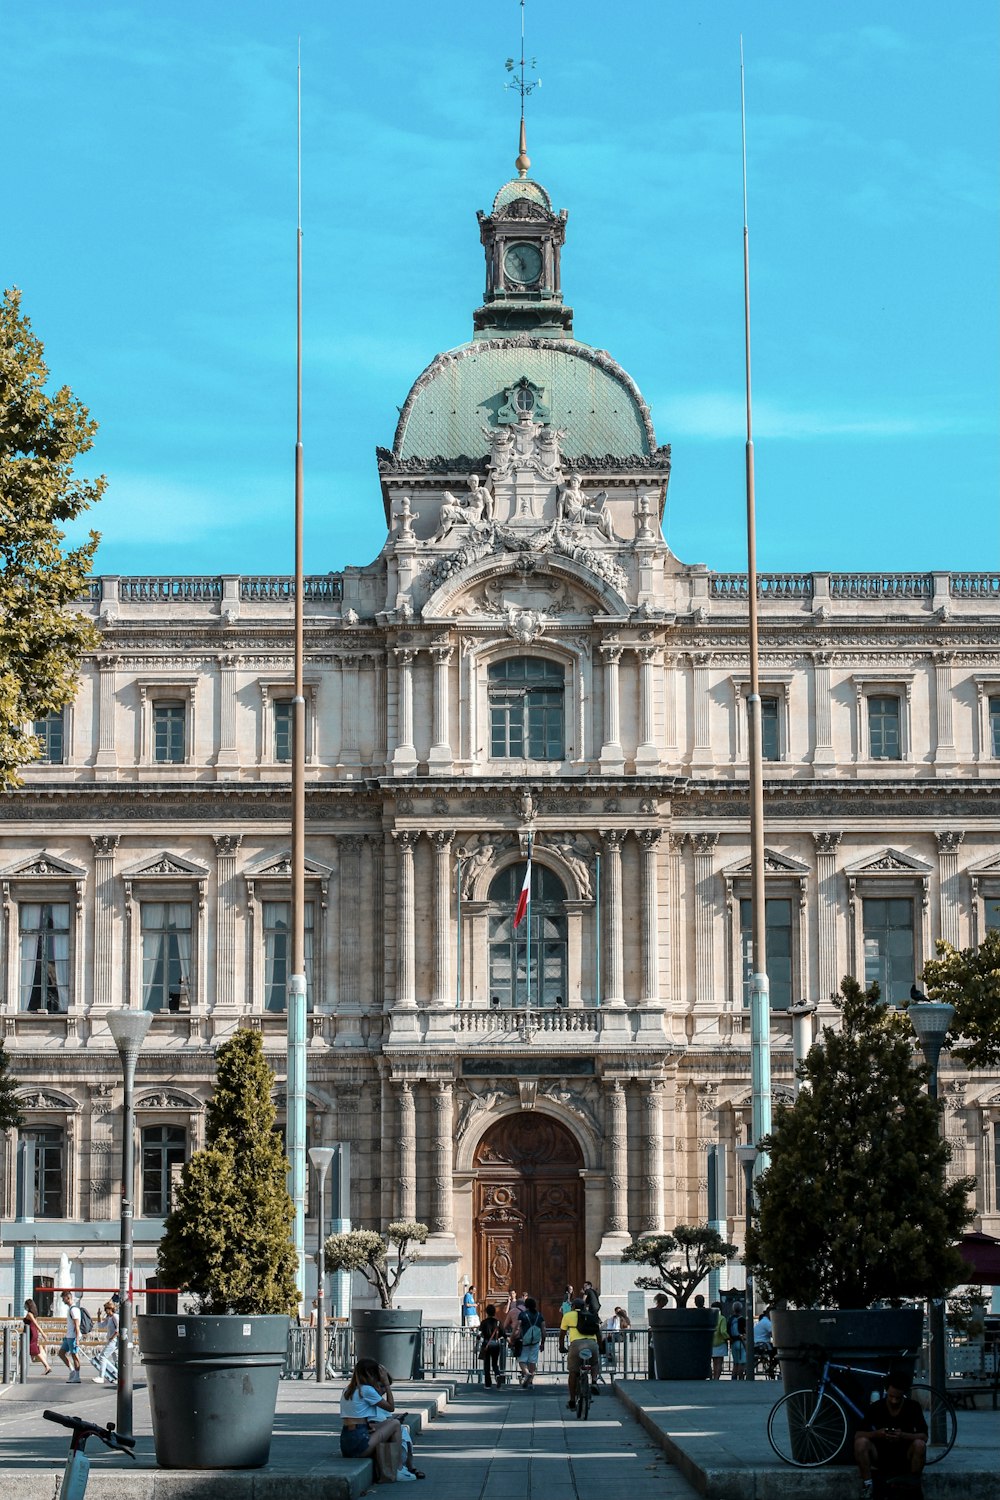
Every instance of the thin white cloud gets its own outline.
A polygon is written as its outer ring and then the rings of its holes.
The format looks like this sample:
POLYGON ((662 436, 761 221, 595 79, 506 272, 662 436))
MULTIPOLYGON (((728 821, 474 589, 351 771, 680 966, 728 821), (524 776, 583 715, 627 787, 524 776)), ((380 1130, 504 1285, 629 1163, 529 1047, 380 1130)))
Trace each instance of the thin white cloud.
MULTIPOLYGON (((856 411, 840 408, 799 408, 761 400, 754 404, 754 434, 761 438, 797 440, 837 437, 890 439, 920 436, 953 436, 992 432, 991 424, 980 413, 963 411, 912 412, 901 415, 870 410, 856 411)), ((672 397, 653 404, 657 428, 671 442, 681 437, 708 440, 732 440, 745 436, 745 400, 741 393, 715 391, 672 397)))

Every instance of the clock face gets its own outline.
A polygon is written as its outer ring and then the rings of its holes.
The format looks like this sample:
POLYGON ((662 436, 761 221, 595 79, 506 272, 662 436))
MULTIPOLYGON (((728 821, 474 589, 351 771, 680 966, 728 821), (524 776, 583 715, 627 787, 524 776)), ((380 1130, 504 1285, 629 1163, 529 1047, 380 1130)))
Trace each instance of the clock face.
POLYGON ((529 285, 538 281, 541 275, 543 262, 540 249, 535 244, 519 242, 510 245, 505 251, 503 261, 505 275, 509 281, 521 285, 529 285))

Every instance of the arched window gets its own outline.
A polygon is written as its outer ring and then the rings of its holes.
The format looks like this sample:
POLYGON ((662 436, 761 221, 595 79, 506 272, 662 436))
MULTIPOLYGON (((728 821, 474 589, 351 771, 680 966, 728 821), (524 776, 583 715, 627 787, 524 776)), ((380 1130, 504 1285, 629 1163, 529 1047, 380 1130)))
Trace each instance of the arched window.
POLYGON ((550 760, 563 760, 565 753, 564 708, 565 686, 564 671, 560 664, 538 657, 513 657, 493 663, 488 670, 491 758, 550 760))
POLYGON ((492 1008, 503 1009, 527 1006, 529 995, 528 977, 530 972, 530 1006, 556 1008, 565 1004, 567 993, 567 924, 564 907, 567 892, 555 873, 536 863, 532 868, 530 914, 514 932, 513 919, 526 867, 521 863, 507 867, 494 879, 489 888, 489 1002, 492 1008))

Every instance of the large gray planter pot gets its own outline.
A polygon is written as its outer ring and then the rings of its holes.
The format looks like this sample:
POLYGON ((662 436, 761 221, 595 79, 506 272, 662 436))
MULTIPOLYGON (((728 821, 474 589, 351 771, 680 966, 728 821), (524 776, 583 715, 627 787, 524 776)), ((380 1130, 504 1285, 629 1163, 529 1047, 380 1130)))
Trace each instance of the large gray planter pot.
POLYGON ((142 1362, 148 1381, 154 1445, 158 1466, 170 1469, 245 1469, 262 1467, 268 1462, 280 1372, 286 1355, 289 1321, 288 1316, 219 1316, 139 1315, 138 1322, 142 1362))
POLYGON ((655 1377, 661 1380, 708 1380, 711 1376, 711 1354, 718 1313, 715 1308, 650 1308, 648 1318, 652 1341, 655 1377))
POLYGON ((351 1313, 356 1358, 369 1358, 384 1366, 394 1380, 416 1378, 423 1373, 420 1366, 420 1351, 422 1316, 422 1309, 355 1309, 351 1313))
MULTIPOLYGON (((821 1357, 882 1372, 901 1367, 912 1374, 922 1338, 923 1314, 919 1308, 879 1308, 871 1309, 775 1309, 772 1314, 773 1341, 779 1353, 784 1392, 807 1388, 815 1390, 819 1372, 815 1361, 821 1357)), ((867 1407, 879 1383, 877 1377, 850 1376, 836 1378, 858 1406, 867 1407)), ((859 1424, 848 1409, 848 1435, 840 1453, 830 1463, 853 1464, 853 1440, 859 1424)))

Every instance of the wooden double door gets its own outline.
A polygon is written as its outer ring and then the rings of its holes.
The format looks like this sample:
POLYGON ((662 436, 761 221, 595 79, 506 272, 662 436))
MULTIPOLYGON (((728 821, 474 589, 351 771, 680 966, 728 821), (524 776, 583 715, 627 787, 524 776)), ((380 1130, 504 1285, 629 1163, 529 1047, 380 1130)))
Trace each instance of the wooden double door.
POLYGON ((482 1138, 475 1154, 474 1225, 475 1284, 480 1307, 492 1301, 500 1311, 511 1290, 535 1296, 548 1327, 558 1327, 565 1285, 570 1283, 579 1288, 585 1273, 584 1212, 581 1151, 569 1131, 553 1118, 528 1111, 499 1120, 482 1138))

